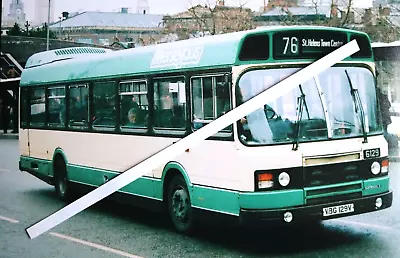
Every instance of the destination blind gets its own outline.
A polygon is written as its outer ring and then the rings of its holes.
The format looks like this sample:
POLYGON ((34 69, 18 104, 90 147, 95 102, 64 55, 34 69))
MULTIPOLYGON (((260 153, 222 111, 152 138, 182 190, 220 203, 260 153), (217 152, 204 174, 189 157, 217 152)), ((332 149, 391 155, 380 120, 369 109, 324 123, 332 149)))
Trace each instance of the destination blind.
POLYGON ((273 55, 274 59, 318 59, 348 43, 347 34, 342 32, 313 30, 311 31, 303 30, 299 31, 288 31, 275 33, 273 37, 273 55))

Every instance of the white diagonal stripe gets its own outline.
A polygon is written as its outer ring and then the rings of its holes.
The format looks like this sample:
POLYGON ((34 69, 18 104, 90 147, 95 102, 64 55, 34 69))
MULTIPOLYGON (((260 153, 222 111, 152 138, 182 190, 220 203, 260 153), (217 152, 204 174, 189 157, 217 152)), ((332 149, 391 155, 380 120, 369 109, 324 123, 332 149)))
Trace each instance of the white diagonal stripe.
POLYGON ((32 226, 26 230, 31 239, 36 237, 47 231, 99 201, 137 179, 149 171, 158 167, 172 159, 179 154, 201 142, 202 141, 257 109, 261 107, 266 103, 275 99, 285 94, 302 83, 317 75, 326 69, 341 61, 347 57, 359 51, 359 47, 355 39, 345 45, 334 51, 303 69, 299 71, 260 94, 195 132, 168 147, 138 164, 77 200, 32 226))
POLYGON ((19 221, 8 217, 2 216, 0 214, 0 220, 9 221, 7 222, 15 223, 19 223, 19 221))
POLYGON ((50 232, 49 234, 56 237, 67 240, 84 245, 94 248, 96 248, 107 252, 116 254, 130 258, 142 258, 142 257, 135 255, 119 250, 102 245, 87 241, 69 236, 53 232, 50 232))

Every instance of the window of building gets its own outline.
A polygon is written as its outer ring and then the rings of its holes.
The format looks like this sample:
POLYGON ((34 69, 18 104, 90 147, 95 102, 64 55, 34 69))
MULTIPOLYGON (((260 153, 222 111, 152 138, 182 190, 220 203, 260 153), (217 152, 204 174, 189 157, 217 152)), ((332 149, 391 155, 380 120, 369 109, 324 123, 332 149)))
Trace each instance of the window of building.
POLYGON ((41 88, 35 88, 31 90, 30 101, 30 109, 31 113, 30 124, 34 126, 44 126, 45 124, 46 105, 45 104, 45 88, 43 87, 41 88))
POLYGON ((121 110, 120 114, 121 128, 146 128, 148 124, 148 117, 149 107, 147 93, 147 86, 146 81, 131 81, 129 82, 121 82, 119 88, 120 86, 121 110))
MULTIPOLYGON (((221 75, 222 76, 216 76, 198 77, 192 78, 191 83, 192 107, 192 121, 194 129, 198 129, 214 120, 221 116, 230 110, 232 106, 231 104, 230 91, 229 83, 226 84, 225 77, 221 75)), ((231 127, 224 129, 227 130, 231 130, 231 127)))
POLYGON ((184 129, 186 126, 186 93, 185 86, 184 77, 177 77, 173 78, 162 78, 154 80, 154 128, 184 129))
POLYGON ((116 124, 116 104, 115 106, 116 100, 116 89, 115 82, 102 82, 100 83, 95 83, 93 86, 93 100, 94 116, 92 120, 94 129, 100 129, 115 128, 116 124))
POLYGON ((76 85, 74 86, 70 86, 69 91, 70 95, 69 96, 69 126, 87 127, 89 118, 89 113, 88 96, 89 92, 88 85, 76 85))
POLYGON ((56 127, 64 126, 65 124, 66 113, 65 92, 65 87, 61 86, 62 87, 49 87, 48 90, 48 125, 51 127, 55 126, 56 127))

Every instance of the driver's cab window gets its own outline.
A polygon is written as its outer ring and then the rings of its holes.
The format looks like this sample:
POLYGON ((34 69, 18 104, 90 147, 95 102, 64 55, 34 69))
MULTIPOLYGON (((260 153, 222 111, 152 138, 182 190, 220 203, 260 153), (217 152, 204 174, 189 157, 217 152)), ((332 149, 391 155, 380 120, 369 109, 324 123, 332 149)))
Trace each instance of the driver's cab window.
POLYGON ((108 82, 94 83, 93 86, 93 102, 94 112, 93 116, 92 121, 93 128, 99 130, 110 129, 114 129, 116 125, 116 108, 115 104, 116 100, 116 87, 115 82, 112 81, 108 82))
MULTIPOLYGON (((241 139, 249 144, 271 144, 292 141, 296 136, 301 138, 320 137, 326 137, 327 133, 325 119, 320 99, 314 80, 309 80, 279 97, 268 102, 262 107, 249 114, 238 121, 240 134, 241 139), (300 103, 302 94, 304 94, 303 108, 300 116, 298 117, 300 109, 300 103), (296 126, 300 124, 298 133, 296 126)), ((292 69, 272 69, 270 70, 254 70, 247 73, 242 76, 239 81, 238 96, 238 104, 245 102, 263 92, 267 89, 291 75, 296 70, 292 69)))
POLYGON ((120 100, 121 104, 120 109, 120 116, 121 128, 147 128, 148 124, 149 106, 147 93, 148 93, 147 83, 144 80, 136 81, 121 82, 119 88, 120 100))

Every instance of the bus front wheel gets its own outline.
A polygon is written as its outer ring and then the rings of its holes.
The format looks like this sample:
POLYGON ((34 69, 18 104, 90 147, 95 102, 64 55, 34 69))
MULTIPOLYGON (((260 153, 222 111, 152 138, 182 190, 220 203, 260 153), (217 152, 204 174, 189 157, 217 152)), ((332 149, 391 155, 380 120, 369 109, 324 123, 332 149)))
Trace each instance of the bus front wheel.
POLYGON ((63 200, 67 200, 70 194, 70 190, 69 190, 67 174, 66 166, 64 161, 60 159, 57 159, 55 166, 54 176, 55 180, 55 186, 56 192, 58 197, 63 200))
POLYGON ((192 212, 190 197, 186 184, 184 180, 181 176, 176 176, 169 182, 168 195, 168 209, 169 215, 176 230, 181 233, 190 233, 193 229, 194 222, 192 212))

